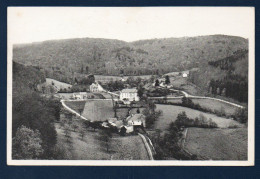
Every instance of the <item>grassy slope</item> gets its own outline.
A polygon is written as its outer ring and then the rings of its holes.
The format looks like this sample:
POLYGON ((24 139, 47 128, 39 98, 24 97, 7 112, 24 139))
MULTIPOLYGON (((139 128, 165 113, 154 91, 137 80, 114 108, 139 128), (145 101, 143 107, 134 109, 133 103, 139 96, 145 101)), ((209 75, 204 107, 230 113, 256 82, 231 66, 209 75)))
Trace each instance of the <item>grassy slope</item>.
POLYGON ((170 122, 175 121, 177 117, 177 115, 183 111, 185 111, 188 117, 192 118, 199 117, 200 114, 203 114, 207 119, 211 118, 216 124, 217 122, 218 127, 225 128, 226 128, 233 125, 242 126, 242 125, 237 122, 233 120, 220 117, 217 116, 212 114, 204 113, 199 111, 184 107, 178 106, 169 105, 165 105, 157 104, 157 110, 161 110, 163 111, 163 115, 157 120, 155 124, 155 128, 158 129, 164 130, 168 127, 170 122))
POLYGON ((212 110, 220 110, 222 106, 223 107, 227 115, 232 115, 236 111, 237 107, 231 105, 226 103, 220 102, 222 101, 217 101, 209 99, 192 99, 192 100, 195 104, 199 104, 201 106, 205 108, 208 108, 212 110))
MULTIPOLYGON (((107 153, 106 149, 99 144, 99 134, 96 130, 96 133, 89 129, 85 131, 85 135, 83 139, 80 137, 78 132, 71 132, 71 137, 68 143, 65 138, 63 129, 57 122, 56 127, 58 138, 58 144, 63 150, 65 159, 74 160, 111 160, 111 158, 114 160, 149 160, 146 150, 141 138, 139 136, 135 136, 119 137, 114 135, 111 141, 111 147, 107 153)), ((78 125, 83 125, 82 123, 78 125)))
POLYGON ((209 129, 193 128, 189 128, 185 145, 185 148, 190 152, 199 156, 203 158, 217 160, 247 160, 247 136, 248 132, 247 128, 231 129, 209 129))
POLYGON ((58 81, 54 79, 46 78, 46 85, 52 85, 52 81, 54 83, 54 87, 55 85, 59 91, 61 88, 63 89, 66 88, 66 89, 70 87, 72 87, 72 85, 58 81))

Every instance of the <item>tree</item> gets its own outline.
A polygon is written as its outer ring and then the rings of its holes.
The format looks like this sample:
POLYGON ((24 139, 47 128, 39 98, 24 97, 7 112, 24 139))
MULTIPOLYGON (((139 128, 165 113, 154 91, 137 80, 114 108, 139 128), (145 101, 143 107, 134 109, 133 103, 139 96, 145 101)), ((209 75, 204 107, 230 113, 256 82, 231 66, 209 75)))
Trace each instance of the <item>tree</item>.
POLYGON ((248 109, 246 108, 241 108, 243 109, 240 108, 236 110, 234 116, 235 120, 236 120, 242 123, 247 123, 248 121, 248 109))
POLYGON ((94 131, 96 131, 94 130, 100 127, 100 122, 98 121, 92 121, 94 122, 90 122, 89 125, 92 129, 93 128, 94 131))
POLYGON ((160 80, 156 79, 155 84, 155 86, 159 86, 159 81, 160 80))
POLYGON ((141 99, 144 93, 144 88, 143 87, 139 87, 137 92, 140 99, 141 99))
POLYGON ((127 130, 123 125, 120 130, 120 133, 118 133, 122 136, 125 136, 127 130))
POLYGON ((75 78, 74 80, 75 84, 78 84, 78 81, 76 77, 75 78))
POLYGON ((152 84, 153 83, 155 79, 155 77, 156 76, 152 75, 149 80, 152 84))
POLYGON ((67 143, 70 137, 71 137, 71 133, 70 129, 68 125, 65 125, 64 129, 64 133, 67 140, 67 143))
POLYGON ((87 66, 85 67, 86 71, 86 73, 87 75, 89 71, 89 67, 87 66))
POLYGON ((81 72, 82 75, 84 71, 83 65, 81 67, 80 73, 81 72))
POLYGON ((112 138, 112 134, 110 130, 108 129, 103 129, 105 130, 101 130, 99 138, 100 143, 101 147, 105 146, 107 152, 109 151, 111 139, 112 138))
POLYGON ((140 113, 140 109, 138 108, 136 112, 138 115, 140 113))
POLYGON ((170 84, 170 79, 168 75, 166 75, 165 78, 165 82, 167 85, 170 84))
POLYGON ((72 125, 73 130, 75 133, 75 131, 78 127, 78 125, 74 122, 72 125))
POLYGON ((82 127, 79 128, 79 133, 83 141, 83 138, 85 134, 85 129, 82 127))
POLYGON ((40 132, 37 130, 33 131, 33 130, 22 125, 17 131, 15 136, 13 139, 13 155, 14 159, 36 159, 40 157, 44 150, 43 151, 42 145, 42 141, 40 136, 40 132))

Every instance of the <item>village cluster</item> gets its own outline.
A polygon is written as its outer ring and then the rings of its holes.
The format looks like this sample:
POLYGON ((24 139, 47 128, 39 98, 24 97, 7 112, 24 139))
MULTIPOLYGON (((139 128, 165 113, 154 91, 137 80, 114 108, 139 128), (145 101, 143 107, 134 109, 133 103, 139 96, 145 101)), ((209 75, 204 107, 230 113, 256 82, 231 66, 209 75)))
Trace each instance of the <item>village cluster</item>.
MULTIPOLYGON (((111 92, 104 89, 98 81, 96 81, 90 85, 88 91, 89 92, 76 92, 71 94, 69 100, 82 101, 86 100, 91 99, 93 98, 93 94, 104 93, 111 95, 113 104, 119 106, 125 106, 129 108, 128 115, 124 120, 119 120, 119 119, 115 117, 113 118, 109 118, 104 121, 98 121, 100 126, 104 128, 116 128, 117 132, 125 134, 126 133, 131 133, 135 132, 139 130, 143 130, 146 126, 145 121, 145 117, 144 115, 140 113, 139 108, 141 103, 140 102, 140 97, 139 97, 137 88, 125 88, 120 91, 116 92, 111 92), (134 114, 130 114, 130 110, 137 110, 138 112, 134 114), (134 106, 135 104, 135 108, 131 108, 134 106)), ((150 85, 153 87, 158 86, 158 88, 172 88, 172 85, 168 84, 166 84, 165 77, 166 76, 163 76, 154 81, 159 81, 159 85, 155 82, 150 85)), ((184 79, 188 76, 188 72, 184 72, 180 74, 177 75, 181 75, 184 79)), ((126 80, 123 76, 120 81, 126 82, 126 80)), ((60 96, 58 95, 61 98, 60 96)))

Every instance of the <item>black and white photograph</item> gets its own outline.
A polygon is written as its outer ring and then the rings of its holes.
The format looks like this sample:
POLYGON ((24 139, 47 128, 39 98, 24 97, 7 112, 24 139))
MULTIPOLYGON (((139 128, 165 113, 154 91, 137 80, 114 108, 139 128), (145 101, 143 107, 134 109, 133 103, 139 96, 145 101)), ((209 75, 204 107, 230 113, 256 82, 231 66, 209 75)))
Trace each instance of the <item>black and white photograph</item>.
POLYGON ((90 166, 94 165, 141 166, 167 165, 174 166, 254 166, 254 130, 255 118, 254 113, 255 61, 254 57, 255 37, 255 9, 251 7, 8 7, 8 27, 7 122, 7 165, 61 165, 90 166))

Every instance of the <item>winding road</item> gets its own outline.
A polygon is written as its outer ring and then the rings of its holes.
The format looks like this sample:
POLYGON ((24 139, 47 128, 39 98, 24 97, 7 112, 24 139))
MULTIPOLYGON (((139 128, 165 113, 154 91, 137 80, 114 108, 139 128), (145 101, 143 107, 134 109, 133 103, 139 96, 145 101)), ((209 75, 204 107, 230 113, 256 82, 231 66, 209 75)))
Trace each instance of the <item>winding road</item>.
MULTIPOLYGON (((229 104, 236 107, 240 108, 244 108, 244 106, 234 103, 227 101, 217 98, 202 96, 197 96, 191 95, 184 91, 180 90, 170 89, 172 91, 177 92, 181 92, 185 97, 193 99, 209 99, 219 101, 224 103, 229 104)), ((167 97, 167 99, 180 99, 183 97, 181 96, 179 97, 167 97)), ((148 97, 151 99, 165 99, 165 97, 148 97)))

